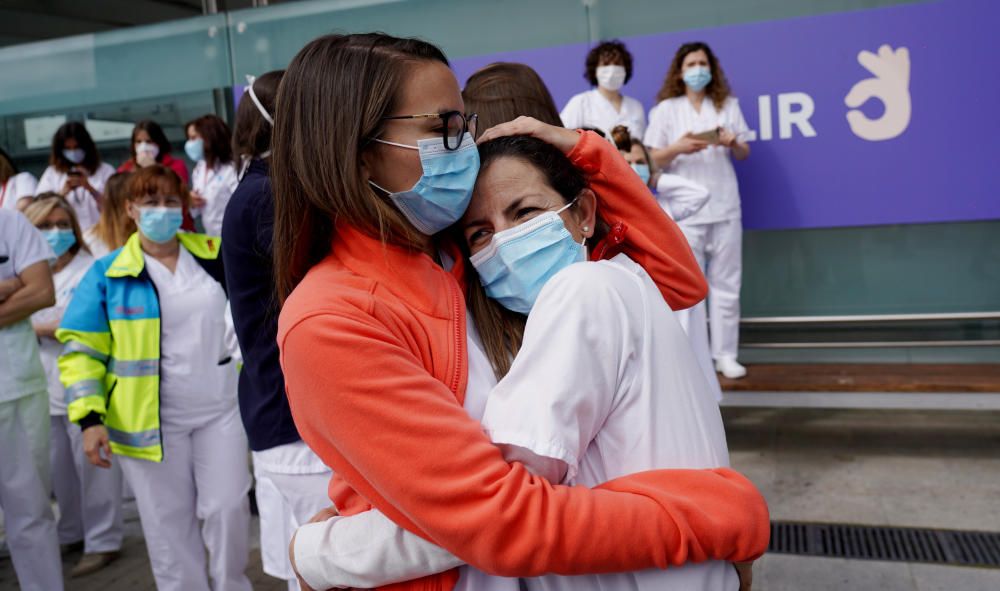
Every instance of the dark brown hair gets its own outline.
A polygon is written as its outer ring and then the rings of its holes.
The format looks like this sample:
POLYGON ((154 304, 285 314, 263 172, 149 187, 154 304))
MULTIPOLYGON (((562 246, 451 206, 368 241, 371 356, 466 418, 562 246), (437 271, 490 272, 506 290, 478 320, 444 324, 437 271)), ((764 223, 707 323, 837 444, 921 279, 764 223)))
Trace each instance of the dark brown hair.
POLYGON ((683 45, 678 49, 672 61, 666 77, 657 97, 658 102, 686 94, 686 86, 683 80, 683 72, 682 65, 684 60, 689 54, 700 50, 705 52, 709 63, 712 79, 705 89, 705 93, 713 102, 716 109, 721 109, 726 99, 731 93, 730 87, 720 64, 710 47, 702 42, 691 42, 683 45))
MULTIPOLYGON (((240 159, 244 157, 255 158, 268 151, 270 147, 273 128, 260 112, 249 94, 248 89, 241 98, 236 114, 233 133, 232 151, 236 159, 240 159)), ((285 70, 277 70, 263 74, 254 80, 251 89, 267 113, 275 119, 275 101, 279 85, 285 70)))
POLYGON ((563 127, 559 112, 549 91, 536 71, 524 64, 508 62, 498 62, 489 65, 472 74, 467 81, 462 93, 467 112, 479 114, 479 133, 496 125, 513 120, 520 116, 529 116, 549 124, 563 127))
POLYGON ((153 142, 158 146, 159 151, 156 157, 156 162, 162 162, 165 155, 171 152, 172 146, 160 125, 153 120, 145 119, 136 123, 132 131, 130 148, 131 159, 134 163, 137 156, 135 146, 137 139, 138 131, 145 131, 153 142))
MULTIPOLYGON (((476 271, 469 260, 470 251, 464 238, 458 236, 456 227, 456 240, 463 250, 468 280, 467 302, 488 359, 498 380, 502 379, 507 373, 522 344, 526 317, 504 307, 487 296, 476 271)), ((538 170, 551 188, 561 195, 566 204, 572 202, 588 185, 584 176, 559 149, 541 140, 526 136, 507 136, 491 140, 479 146, 481 174, 504 158, 518 159, 538 170)))
POLYGON ((126 205, 131 200, 130 183, 132 173, 127 172, 113 174, 105 184, 99 221, 94 228, 94 233, 111 251, 123 246, 129 237, 136 232, 135 222, 127 213, 126 205))
POLYGON ((131 174, 128 183, 128 202, 135 201, 147 196, 176 195, 180 197, 185 208, 190 207, 190 197, 186 187, 176 172, 169 168, 159 164, 139 169, 131 174))
POLYGON ((393 37, 382 33, 325 35, 310 42, 293 58, 280 84, 276 104, 277 116, 272 143, 272 182, 275 198, 274 253, 276 291, 281 303, 311 268, 330 251, 335 222, 342 222, 384 242, 418 251, 423 239, 391 204, 375 195, 362 173, 362 153, 382 131, 385 117, 395 109, 397 97, 414 62, 449 63, 438 47, 420 40, 393 37))
POLYGON ((644 144, 638 139, 631 135, 628 127, 624 125, 618 125, 611 130, 611 139, 620 151, 629 152, 636 145, 640 146, 652 171, 655 165, 651 158, 648 150, 644 144))
POLYGON ((185 132, 192 126, 203 140, 205 161, 209 168, 215 168, 216 165, 232 163, 233 159, 230 130, 227 124, 216 115, 207 114, 186 123, 184 127, 185 132))
POLYGON ((61 125, 53 136, 50 157, 50 164, 60 172, 65 172, 77 165, 69 161, 63 154, 64 143, 69 139, 75 139, 79 149, 83 150, 85 155, 83 162, 79 165, 84 167, 91 174, 95 173, 101 162, 100 155, 92 138, 83 123, 76 121, 71 121, 61 125))
POLYGON ((586 58, 584 77, 592 86, 597 86, 596 69, 602 61, 614 63, 620 61, 626 72, 625 84, 631 79, 633 71, 633 59, 631 54, 623 43, 616 39, 601 42, 591 49, 586 58))

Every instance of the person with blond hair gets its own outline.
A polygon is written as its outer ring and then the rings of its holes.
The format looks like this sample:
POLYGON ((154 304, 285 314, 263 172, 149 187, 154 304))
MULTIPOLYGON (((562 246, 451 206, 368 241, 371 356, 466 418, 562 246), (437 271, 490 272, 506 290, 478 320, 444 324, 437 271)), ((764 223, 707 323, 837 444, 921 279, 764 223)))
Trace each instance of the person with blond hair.
POLYGON ((29 221, 42 232, 56 256, 52 269, 56 298, 55 305, 32 314, 32 323, 40 344, 40 356, 48 381, 50 425, 50 453, 53 488, 59 508, 58 535, 62 545, 83 544, 84 554, 70 573, 73 578, 100 570, 118 558, 123 540, 123 522, 121 502, 122 477, 117 463, 109 470, 101 470, 85 461, 81 429, 67 419, 66 389, 60 383, 57 361, 62 347, 55 337, 55 332, 78 284, 95 260, 85 244, 73 208, 60 195, 48 194, 35 199, 24 212, 29 221))

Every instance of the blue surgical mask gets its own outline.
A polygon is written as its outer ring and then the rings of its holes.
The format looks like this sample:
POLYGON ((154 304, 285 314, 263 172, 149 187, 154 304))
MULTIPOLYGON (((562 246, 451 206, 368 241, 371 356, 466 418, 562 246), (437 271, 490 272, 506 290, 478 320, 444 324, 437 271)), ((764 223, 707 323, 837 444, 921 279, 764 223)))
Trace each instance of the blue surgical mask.
POLYGON ((204 143, 202 138, 187 140, 184 146, 185 152, 189 159, 196 162, 204 159, 204 143))
POLYGON ((632 163, 631 166, 639 176, 642 180, 642 181, 648 185, 650 177, 650 172, 648 164, 642 163, 632 163))
POLYGON ((72 229, 50 229, 42 232, 53 251, 56 257, 60 257, 70 249, 76 242, 76 238, 72 229))
POLYGON ((551 277, 569 265, 586 260, 586 249, 584 244, 576 242, 558 214, 573 204, 571 203, 557 211, 545 213, 515 227, 494 234, 489 245, 471 257, 470 261, 477 271, 488 296, 514 312, 528 315, 542 288, 551 277))
POLYGON ((84 160, 86 155, 84 150, 79 148, 75 149, 64 149, 62 153, 65 158, 70 162, 74 164, 81 164, 84 160))
POLYGON ((143 235, 154 242, 161 243, 167 242, 175 236, 180 228, 183 221, 182 209, 173 207, 139 207, 140 218, 137 224, 143 235))
POLYGON ((393 193, 388 191, 372 181, 368 182, 386 194, 415 228, 425 235, 432 235, 448 227, 461 218, 468 206, 479 169, 479 154, 471 134, 466 133, 459 148, 453 151, 446 149, 441 138, 435 138, 419 140, 416 147, 375 138, 376 142, 419 151, 423 174, 411 190, 393 193))
POLYGON ((709 68, 705 66, 694 66, 685 70, 683 74, 683 79, 688 88, 694 91, 699 91, 705 88, 711 82, 712 78, 711 72, 709 68))

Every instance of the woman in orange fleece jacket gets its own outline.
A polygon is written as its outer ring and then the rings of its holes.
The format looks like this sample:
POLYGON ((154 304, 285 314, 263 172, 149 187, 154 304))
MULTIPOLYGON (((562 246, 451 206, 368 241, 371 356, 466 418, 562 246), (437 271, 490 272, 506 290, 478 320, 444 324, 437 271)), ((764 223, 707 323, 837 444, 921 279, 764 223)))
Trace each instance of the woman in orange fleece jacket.
MULTIPOLYGON (((331 498, 342 513, 358 512, 374 505, 402 526, 442 546, 478 570, 508 576, 621 572, 713 559, 739 561, 756 558, 767 547, 767 506, 751 483, 731 470, 645 472, 612 481, 593 490, 555 486, 526 472, 520 464, 509 465, 465 411, 468 368, 461 256, 456 247, 429 237, 463 214, 478 166, 471 142, 458 85, 441 51, 425 42, 371 34, 326 36, 309 43, 290 64, 280 90, 273 149, 276 204, 275 259, 279 296, 285 300, 278 331, 290 405, 303 438, 339 476, 330 483, 331 498)), ((647 268, 673 309, 688 307, 704 297, 705 283, 680 232, 653 202, 635 203, 614 192, 615 181, 592 143, 601 139, 584 134, 568 154, 601 199, 599 213, 612 227, 607 241, 647 268)), ((472 589, 468 567, 401 585, 408 589, 472 589)))

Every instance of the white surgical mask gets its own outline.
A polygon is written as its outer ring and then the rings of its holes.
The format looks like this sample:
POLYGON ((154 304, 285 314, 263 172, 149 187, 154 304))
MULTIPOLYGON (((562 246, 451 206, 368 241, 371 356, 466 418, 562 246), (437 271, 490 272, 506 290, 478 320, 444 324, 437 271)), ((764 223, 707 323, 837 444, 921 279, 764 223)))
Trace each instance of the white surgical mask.
POLYGON ((159 147, 156 143, 139 141, 141 142, 136 142, 135 149, 137 156, 140 154, 147 154, 153 159, 157 158, 159 151, 159 147))
POLYGON ((626 70, 623 66, 617 65, 605 65, 596 68, 596 78, 600 86, 608 90, 617 92, 624 84, 626 77, 626 70))

